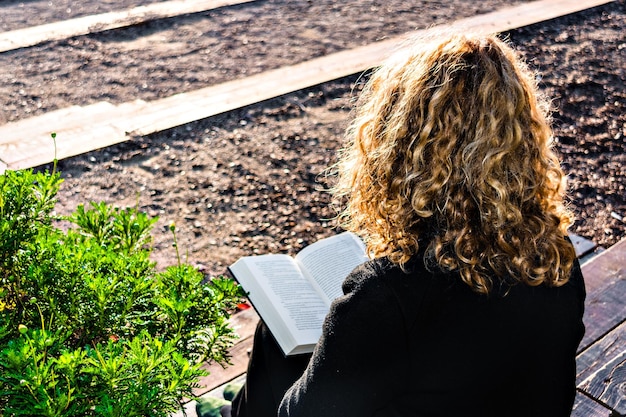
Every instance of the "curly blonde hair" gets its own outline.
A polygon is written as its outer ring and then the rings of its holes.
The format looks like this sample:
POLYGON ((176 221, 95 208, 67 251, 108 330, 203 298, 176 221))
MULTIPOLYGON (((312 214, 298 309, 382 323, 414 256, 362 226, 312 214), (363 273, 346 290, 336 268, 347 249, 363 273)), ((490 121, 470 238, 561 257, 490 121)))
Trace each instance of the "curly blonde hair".
POLYGON ((364 237, 370 254, 375 257, 386 256, 393 262, 402 266, 423 247, 427 264, 460 273, 462 280, 477 292, 488 294, 497 283, 560 286, 567 281, 576 254, 566 235, 573 218, 564 205, 564 175, 552 147, 552 133, 549 121, 550 103, 539 94, 535 76, 509 44, 497 37, 454 33, 436 33, 416 40, 409 48, 402 49, 372 75, 361 94, 354 121, 347 131, 348 144, 340 153, 334 193, 344 198, 346 206, 339 218, 344 227, 364 237))

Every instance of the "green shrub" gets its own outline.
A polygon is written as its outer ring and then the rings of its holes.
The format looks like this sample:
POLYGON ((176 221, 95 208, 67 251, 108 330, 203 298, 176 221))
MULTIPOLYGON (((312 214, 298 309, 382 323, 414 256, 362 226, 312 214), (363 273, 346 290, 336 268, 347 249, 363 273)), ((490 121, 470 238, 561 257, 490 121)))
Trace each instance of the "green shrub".
MULTIPOLYGON (((156 220, 132 208, 120 209, 101 203, 91 203, 88 208, 81 206, 67 219, 57 219, 52 215, 62 178, 58 173, 36 173, 31 170, 5 171, 0 178, 0 411, 0 416, 166 416, 181 409, 181 400, 194 397, 193 392, 200 376, 207 375, 200 367, 205 360, 228 364, 227 350, 235 337, 226 320, 242 296, 241 289, 232 281, 223 277, 208 279, 191 266, 180 262, 160 272, 149 258, 151 238, 150 231, 156 220)), ((175 228, 172 224, 173 239, 175 243, 175 228)))

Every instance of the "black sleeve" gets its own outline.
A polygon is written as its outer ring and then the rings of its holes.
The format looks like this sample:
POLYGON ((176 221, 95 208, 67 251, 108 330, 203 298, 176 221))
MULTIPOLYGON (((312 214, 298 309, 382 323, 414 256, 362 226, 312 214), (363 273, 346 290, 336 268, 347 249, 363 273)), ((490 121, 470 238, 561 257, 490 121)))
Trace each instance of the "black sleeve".
POLYGON ((344 284, 345 295, 334 302, 324 324, 322 336, 304 373, 286 393, 279 408, 279 416, 299 417, 306 416, 325 417, 342 416, 362 416, 371 415, 391 401, 395 385, 400 379, 408 357, 408 347, 403 336, 404 326, 401 309, 396 296, 386 280, 380 277, 381 272, 374 262, 369 262, 354 270, 344 284))

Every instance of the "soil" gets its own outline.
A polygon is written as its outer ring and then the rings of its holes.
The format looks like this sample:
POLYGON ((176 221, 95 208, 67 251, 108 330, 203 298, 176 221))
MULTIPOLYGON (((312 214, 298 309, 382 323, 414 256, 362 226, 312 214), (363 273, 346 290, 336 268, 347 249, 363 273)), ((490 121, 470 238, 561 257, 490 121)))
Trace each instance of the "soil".
MULTIPOLYGON (((102 200, 118 206, 136 206, 159 219, 154 231, 154 258, 161 268, 177 261, 168 224, 175 221, 179 246, 187 260, 212 275, 225 273, 225 267, 241 256, 271 252, 294 253, 311 242, 337 232, 324 171, 334 160, 364 77, 355 75, 104 149, 61 161, 59 165, 65 179, 56 212, 67 215, 79 204, 102 200)), ((466 0, 409 2, 398 0, 336 2, 328 0, 304 1, 260 1, 64 40, 0 54, 0 124, 41 114, 54 109, 106 100, 117 103, 138 99, 152 100, 265 71, 400 34, 507 6, 516 2, 489 0, 477 2, 466 0)), ((622 0, 576 14, 504 33, 542 75, 541 86, 555 103, 554 123, 556 144, 569 178, 570 204, 578 219, 570 230, 607 248, 626 237, 626 223, 618 219, 626 214, 626 90, 626 2, 622 0)), ((128 8, 152 2, 123 0, 86 0, 78 3, 67 0, 8 1, 0 4, 0 30, 11 30, 78 16, 128 8)))

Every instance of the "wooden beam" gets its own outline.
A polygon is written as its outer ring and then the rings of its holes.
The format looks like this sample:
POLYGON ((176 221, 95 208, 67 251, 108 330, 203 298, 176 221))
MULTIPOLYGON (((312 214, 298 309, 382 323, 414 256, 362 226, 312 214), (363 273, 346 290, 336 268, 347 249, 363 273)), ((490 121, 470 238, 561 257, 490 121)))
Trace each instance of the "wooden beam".
POLYGON ((130 26, 148 21, 204 11, 227 6, 250 2, 255 0, 176 0, 136 7, 132 9, 82 17, 0 33, 0 53, 15 49, 33 46, 43 42, 56 40, 130 26))
POLYGON ((626 381, 626 321, 620 325, 577 357, 577 373, 578 389, 590 396, 597 399, 621 415, 626 414, 626 397, 623 390, 623 385, 626 381))
POLYGON ((614 415, 607 412, 608 410, 588 398, 591 397, 595 399, 616 412, 620 415, 626 415, 626 396, 624 396, 624 385, 626 381, 626 321, 622 321, 620 325, 587 349, 577 357, 577 387, 583 397, 587 397, 588 405, 580 405, 585 409, 589 406, 593 406, 601 414, 593 413, 589 410, 577 414, 571 413, 577 416, 614 415))
POLYGON ((593 293, 597 289, 613 281, 620 279, 625 279, 626 275, 626 243, 626 238, 622 240, 601 253, 587 263, 582 266, 582 271, 584 276, 587 293, 593 293))
MULTIPOLYGON (((367 70, 378 65, 409 38, 423 31, 417 31, 379 42, 329 55, 291 66, 280 68, 249 77, 172 96, 148 103, 139 101, 117 105, 108 113, 102 113, 94 123, 76 126, 76 121, 93 112, 92 105, 79 108, 64 118, 58 117, 54 121, 40 122, 45 115, 6 124, 0 127, 0 157, 10 169, 19 169, 41 165, 52 161, 54 155, 50 151, 49 130, 57 131, 57 158, 62 159, 125 141, 136 135, 147 135, 229 111, 295 91, 367 70)), ((500 32, 542 21, 607 3, 613 0, 540 0, 465 19, 441 26, 493 33, 500 32)))
POLYGON ((56 144, 56 155, 59 160, 91 151, 102 147, 111 145, 128 139, 124 124, 124 113, 139 106, 145 102, 135 101, 118 105, 114 105, 108 102, 100 102, 87 106, 74 106, 49 112, 44 115, 13 122, 0 126, 0 134, 8 134, 10 138, 0 139, 0 158, 6 165, 5 169, 13 170, 37 166, 54 161, 55 147, 50 135, 52 131, 57 133, 56 144))
POLYGON ((626 268, 626 239, 623 239, 584 265, 582 269, 587 289, 587 299, 585 305, 584 321, 586 328, 585 335, 579 348, 581 352, 623 322, 626 317, 626 268))
POLYGON ((583 394, 577 392, 572 412, 570 417, 612 417, 612 411, 601 404, 597 402, 583 394))

